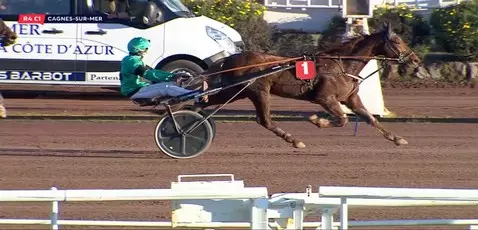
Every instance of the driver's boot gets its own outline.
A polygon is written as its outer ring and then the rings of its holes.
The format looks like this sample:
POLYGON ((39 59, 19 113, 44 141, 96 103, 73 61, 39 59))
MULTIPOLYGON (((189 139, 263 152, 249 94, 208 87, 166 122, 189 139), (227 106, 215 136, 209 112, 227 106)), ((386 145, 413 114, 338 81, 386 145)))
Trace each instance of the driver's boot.
MULTIPOLYGON (((208 83, 205 81, 203 81, 202 90, 205 91, 208 89, 208 83)), ((208 95, 203 95, 202 97, 202 101, 203 103, 207 103, 208 101, 208 95)))
MULTIPOLYGON (((208 95, 204 95, 200 98, 198 98, 194 100, 194 104, 192 106, 192 110, 197 112, 198 111, 202 109, 203 105, 205 105, 208 101, 208 95)), ((202 84, 202 91, 206 91, 208 89, 208 85, 206 81, 205 80, 202 84)))

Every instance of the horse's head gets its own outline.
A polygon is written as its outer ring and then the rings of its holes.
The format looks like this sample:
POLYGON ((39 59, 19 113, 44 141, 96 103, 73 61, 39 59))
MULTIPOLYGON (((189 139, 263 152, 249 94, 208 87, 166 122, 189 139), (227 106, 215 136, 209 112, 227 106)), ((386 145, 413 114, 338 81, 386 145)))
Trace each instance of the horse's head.
POLYGON ((18 37, 16 33, 15 33, 5 24, 3 20, 0 20, 0 45, 4 46, 8 46, 14 44, 17 38, 18 37))
POLYGON ((398 58, 399 64, 405 64, 409 67, 414 69, 418 67, 421 61, 420 59, 408 46, 397 34, 392 31, 391 23, 384 23, 383 30, 379 33, 382 37, 383 45, 379 47, 379 53, 386 56, 390 58, 398 58))

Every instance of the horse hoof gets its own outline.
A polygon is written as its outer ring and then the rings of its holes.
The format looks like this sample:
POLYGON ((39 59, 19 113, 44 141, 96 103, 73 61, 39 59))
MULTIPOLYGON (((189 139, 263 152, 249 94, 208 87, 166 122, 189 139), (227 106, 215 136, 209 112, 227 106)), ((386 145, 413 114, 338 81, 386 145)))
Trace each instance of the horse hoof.
POLYGON ((320 128, 325 128, 330 127, 330 121, 328 119, 320 118, 316 115, 313 115, 308 118, 309 122, 310 122, 320 128))
POLYGON ((308 119, 309 121, 313 123, 315 121, 318 119, 318 116, 314 114, 315 115, 311 115, 308 119))
POLYGON ((307 146, 302 142, 297 142, 292 145, 296 148, 304 148, 307 146))
POLYGON ((400 137, 396 137, 395 139, 395 143, 397 146, 404 145, 408 144, 408 142, 404 139, 400 137))
POLYGON ((330 122, 328 119, 320 118, 318 121, 318 126, 321 128, 326 128, 330 127, 331 123, 330 122))

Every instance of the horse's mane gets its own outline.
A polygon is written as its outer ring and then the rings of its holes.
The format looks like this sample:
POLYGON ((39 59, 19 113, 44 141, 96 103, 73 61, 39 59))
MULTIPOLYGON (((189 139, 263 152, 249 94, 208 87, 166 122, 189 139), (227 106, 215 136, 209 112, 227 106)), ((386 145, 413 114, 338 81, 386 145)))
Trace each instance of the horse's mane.
POLYGON ((1 18, 0 20, 0 34, 4 35, 5 34, 12 34, 13 32, 6 24, 1 18))
POLYGON ((330 46, 325 49, 318 52, 318 54, 329 54, 327 55, 340 54, 345 55, 356 52, 357 46, 358 44, 367 39, 369 39, 373 37, 376 33, 368 35, 358 35, 350 38, 346 41, 344 42, 340 41, 332 43, 330 46))
POLYGON ((0 32, 2 32, 7 28, 9 27, 7 26, 6 26, 5 22, 1 19, 0 20, 0 32))

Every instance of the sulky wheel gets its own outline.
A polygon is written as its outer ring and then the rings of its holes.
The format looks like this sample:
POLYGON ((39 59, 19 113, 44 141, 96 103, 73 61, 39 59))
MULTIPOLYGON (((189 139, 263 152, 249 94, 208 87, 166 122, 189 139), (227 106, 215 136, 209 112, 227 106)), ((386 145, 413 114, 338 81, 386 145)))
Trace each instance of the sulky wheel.
POLYGON ((173 112, 174 122, 171 116, 166 115, 157 123, 155 131, 155 141, 158 147, 162 152, 171 157, 183 159, 196 157, 206 151, 212 142, 213 138, 215 134, 208 120, 204 121, 188 134, 184 133, 202 120, 205 117, 199 113, 189 110, 178 110, 180 111, 173 112), (175 129, 175 121, 179 130, 179 134, 175 129))
MULTIPOLYGON (((213 135, 213 140, 214 140, 216 132, 216 128, 214 120, 212 116, 208 118, 209 123, 211 126, 213 133, 214 137, 213 135)), ((204 117, 206 117, 209 115, 202 110, 199 110, 201 111, 197 111, 204 117)))
MULTIPOLYGON (((197 110, 192 106, 185 106, 181 109, 185 110, 189 110, 197 112, 203 116, 204 117, 206 117, 210 114, 208 114, 203 110, 201 109, 197 110)), ((212 128, 214 136, 213 139, 214 140, 216 132, 216 128, 214 119, 212 116, 208 118, 208 120, 212 128)))

